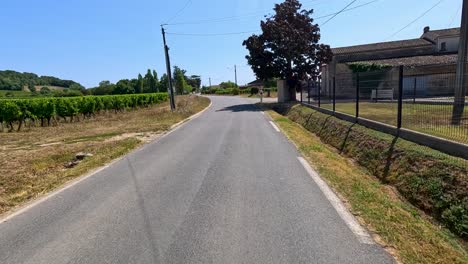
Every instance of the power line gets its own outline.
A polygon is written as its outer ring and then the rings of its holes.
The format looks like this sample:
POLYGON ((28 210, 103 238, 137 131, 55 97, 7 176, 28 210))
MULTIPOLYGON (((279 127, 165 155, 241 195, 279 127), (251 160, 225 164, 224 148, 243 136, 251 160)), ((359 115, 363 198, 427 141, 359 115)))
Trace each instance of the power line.
POLYGON ((191 36, 213 36, 232 35, 236 35, 249 33, 260 32, 260 30, 254 30, 250 31, 237 32, 221 33, 180 33, 166 32, 166 34, 171 35, 191 36))
MULTIPOLYGON (((236 35, 240 34, 251 33, 260 32, 260 30, 253 30, 251 31, 234 32, 224 33, 176 33, 166 32, 166 34, 176 35, 187 36, 213 36, 232 35, 236 35)), ((343 9, 337 12, 322 16, 315 18, 316 19, 321 19, 332 16, 328 21, 329 21, 338 15, 344 12, 350 11, 369 5, 379 1, 381 0, 375 0, 371 1, 349 8, 349 6, 353 4, 356 0, 349 4, 343 9)), ((191 23, 215 22, 217 21, 212 20, 199 20, 201 21, 190 22, 191 23)), ((176 24, 168 24, 171 25, 180 25, 183 23, 178 23, 176 24)), ((189 22, 187 22, 183 24, 188 24, 189 22)), ((217 20, 221 20, 223 18, 221 18, 217 20)), ((230 18, 235 18, 233 17, 227 17, 230 18)))
POLYGON ((174 19, 183 11, 188 7, 188 5, 192 3, 192 0, 188 0, 182 8, 177 11, 175 15, 168 20, 167 20, 165 24, 166 24, 173 20, 174 19))
MULTIPOLYGON (((171 23, 167 25, 189 25, 213 23, 222 23, 227 22, 236 21, 243 18, 257 17, 260 13, 256 12, 257 13, 250 13, 238 16, 232 16, 216 18, 208 19, 193 21, 182 22, 176 23, 171 23)), ((354 10, 371 4, 379 1, 381 0, 373 0, 351 8, 348 8, 342 11, 342 13, 354 10)), ((325 18, 339 14, 339 12, 336 12, 325 15, 314 18, 316 20, 325 18)))
MULTIPOLYGON (((200 24, 209 23, 224 22, 228 22, 237 20, 241 18, 257 17, 260 14, 265 14, 265 12, 269 12, 273 10, 271 7, 270 9, 257 12, 253 12, 245 13, 241 15, 234 16, 220 17, 216 18, 199 20, 182 22, 170 23, 167 24, 170 25, 181 25, 200 24)), ((303 6, 305 4, 316 3, 329 2, 329 0, 314 0, 310 1, 302 2, 303 6)))
MULTIPOLYGON (((348 8, 342 11, 341 13, 342 13, 354 10, 371 4, 377 2, 381 0, 373 0, 351 8, 348 8)), ((328 17, 339 14, 339 12, 335 12, 327 15, 319 16, 321 17, 317 17, 314 19, 320 19, 328 17)))
POLYGON ((391 35, 385 39, 385 41, 390 39, 394 37, 396 35, 404 30, 416 22, 423 17, 433 9, 446 0, 440 0, 419 16, 415 19, 406 25, 396 32, 391 35))
POLYGON ((343 12, 350 6, 358 0, 354 0, 352 1, 341 10, 335 14, 321 25, 322 26, 326 25, 327 23, 343 12))
POLYGON ((462 7, 462 5, 460 5, 456 12, 451 19, 450 22, 447 27, 448 27, 450 28, 457 17, 458 13, 461 11, 462 7))

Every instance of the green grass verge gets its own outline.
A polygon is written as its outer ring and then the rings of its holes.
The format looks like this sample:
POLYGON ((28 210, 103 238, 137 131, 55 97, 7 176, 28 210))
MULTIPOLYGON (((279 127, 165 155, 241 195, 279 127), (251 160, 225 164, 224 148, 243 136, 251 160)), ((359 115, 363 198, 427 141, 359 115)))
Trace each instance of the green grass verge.
POLYGON ((379 236, 375 238, 394 254, 402 263, 468 263, 467 245, 447 230, 435 224, 421 212, 399 197, 393 187, 383 184, 367 170, 359 166, 352 161, 342 156, 333 148, 323 144, 319 138, 300 125, 271 110, 267 112, 286 135, 297 147, 303 155, 329 184, 346 200, 353 214, 372 231, 379 236))
POLYGON ((435 150, 370 129, 321 113, 306 107, 295 106, 287 113, 290 119, 302 125, 311 132, 315 133, 326 143, 331 145, 340 150, 343 154, 353 158, 362 166, 385 183, 395 186, 401 194, 413 204, 436 218, 461 237, 468 239, 468 161, 447 155, 435 150))
MULTIPOLYGON (((452 105, 419 104, 403 103, 403 127, 409 129, 439 137, 445 138, 463 143, 468 145, 468 106, 464 110, 464 119, 461 126, 455 126, 451 125, 452 105)), ((397 103, 382 103, 360 102, 360 117, 396 126, 397 120, 397 103)), ((336 103, 336 111, 355 116, 355 103, 336 103)), ((331 109, 332 104, 325 104, 321 106, 327 109, 331 109)))

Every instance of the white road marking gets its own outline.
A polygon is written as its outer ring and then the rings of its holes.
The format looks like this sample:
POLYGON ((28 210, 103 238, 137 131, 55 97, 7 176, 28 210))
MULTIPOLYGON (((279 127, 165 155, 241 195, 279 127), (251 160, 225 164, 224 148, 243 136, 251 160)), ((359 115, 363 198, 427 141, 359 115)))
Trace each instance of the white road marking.
POLYGON ((174 132, 190 121, 197 118, 206 111, 212 106, 212 102, 210 102, 209 106, 208 106, 200 112, 191 116, 184 120, 178 123, 171 126, 170 130, 165 133, 153 141, 146 144, 130 152, 123 156, 118 158, 86 175, 77 178, 68 183, 56 190, 36 200, 29 202, 15 210, 15 209, 3 216, 4 217, 0 216, 0 225, 12 219, 17 216, 22 214, 45 201, 82 182, 93 176, 106 169, 130 155, 142 150, 150 145, 150 144, 155 143, 174 132))
POLYGON ((261 114, 264 115, 265 115, 264 111, 261 111, 261 114))
POLYGON ((330 188, 325 181, 322 180, 318 174, 309 164, 303 157, 298 157, 298 159, 310 176, 318 186, 342 219, 347 225, 350 229, 355 235, 361 243, 366 244, 375 244, 375 243, 366 230, 359 224, 355 218, 347 209, 342 202, 330 188))
POLYGON ((276 124, 272 121, 269 121, 269 122, 277 132, 280 132, 280 130, 276 124))

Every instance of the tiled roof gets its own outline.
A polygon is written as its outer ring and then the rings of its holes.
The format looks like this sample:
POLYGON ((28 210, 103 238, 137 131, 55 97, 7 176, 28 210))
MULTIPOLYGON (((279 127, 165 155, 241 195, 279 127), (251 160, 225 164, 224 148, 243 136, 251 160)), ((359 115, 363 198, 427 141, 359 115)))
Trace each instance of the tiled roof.
POLYGON ((261 80, 257 80, 253 81, 247 84, 247 85, 252 86, 263 86, 263 81, 261 80))
POLYGON ((361 45, 345 47, 335 48, 332 49, 333 54, 337 55, 344 54, 360 52, 370 52, 383 50, 394 49, 406 48, 413 47, 428 47, 432 46, 432 43, 426 40, 422 39, 411 39, 409 40, 404 40, 378 43, 361 45))
POLYGON ((425 33, 420 37, 423 38, 427 38, 432 40, 436 40, 438 37, 445 36, 453 36, 460 35, 460 28, 448 28, 450 29, 432 30, 428 31, 430 32, 425 33))
POLYGON ((407 66, 419 66, 426 65, 449 64, 454 64, 457 62, 458 54, 449 54, 447 55, 435 55, 417 56, 411 57, 395 58, 379 60, 373 60, 354 62, 352 63, 359 63, 378 64, 383 65, 398 66, 402 65, 407 66))

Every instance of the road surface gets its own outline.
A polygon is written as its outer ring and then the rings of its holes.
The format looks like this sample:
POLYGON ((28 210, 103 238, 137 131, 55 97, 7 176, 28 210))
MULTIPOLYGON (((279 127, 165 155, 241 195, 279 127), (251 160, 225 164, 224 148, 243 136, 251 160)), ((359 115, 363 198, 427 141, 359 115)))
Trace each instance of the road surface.
POLYGON ((188 263, 393 263, 393 259, 378 245, 362 243, 340 216, 298 160, 299 154, 283 135, 275 130, 268 120, 249 100, 236 97, 212 97, 213 106, 197 118, 157 141, 150 144, 92 176, 32 207, 20 214, 0 224, 0 263, 188 263))

